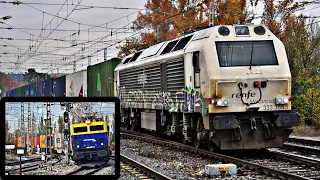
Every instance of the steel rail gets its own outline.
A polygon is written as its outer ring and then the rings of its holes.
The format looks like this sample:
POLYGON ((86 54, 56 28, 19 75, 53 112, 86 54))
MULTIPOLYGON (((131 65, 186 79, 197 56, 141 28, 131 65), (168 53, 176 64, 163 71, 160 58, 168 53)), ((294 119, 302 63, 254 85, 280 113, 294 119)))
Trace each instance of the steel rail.
POLYGON ((148 175, 149 176, 156 179, 163 180, 172 180, 172 178, 168 177, 167 176, 160 173, 134 160, 122 154, 120 154, 120 160, 127 164, 129 164, 137 168, 148 175))
POLYGON ((306 144, 316 146, 320 146, 320 138, 319 140, 313 139, 308 139, 300 137, 291 137, 293 136, 289 137, 287 141, 292 142, 306 144))
POLYGON ((320 169, 320 160, 319 160, 312 158, 307 157, 294 154, 287 153, 285 152, 281 152, 273 150, 268 150, 271 155, 280 159, 284 159, 292 162, 296 162, 298 164, 303 164, 309 167, 314 167, 318 169, 320 169))
POLYGON ((284 143, 283 145, 283 149, 284 148, 292 150, 296 150, 309 153, 311 154, 320 155, 320 148, 311 147, 295 144, 288 143, 284 143))

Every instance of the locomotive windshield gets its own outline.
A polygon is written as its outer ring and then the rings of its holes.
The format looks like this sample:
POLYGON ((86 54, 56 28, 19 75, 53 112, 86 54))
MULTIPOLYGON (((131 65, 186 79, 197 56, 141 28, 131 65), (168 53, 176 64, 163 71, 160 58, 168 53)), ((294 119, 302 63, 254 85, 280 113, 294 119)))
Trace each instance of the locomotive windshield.
POLYGON ((219 61, 220 67, 244 66, 255 66, 274 65, 278 65, 277 59, 272 41, 225 41, 221 42, 216 42, 216 46, 218 54, 219 61))

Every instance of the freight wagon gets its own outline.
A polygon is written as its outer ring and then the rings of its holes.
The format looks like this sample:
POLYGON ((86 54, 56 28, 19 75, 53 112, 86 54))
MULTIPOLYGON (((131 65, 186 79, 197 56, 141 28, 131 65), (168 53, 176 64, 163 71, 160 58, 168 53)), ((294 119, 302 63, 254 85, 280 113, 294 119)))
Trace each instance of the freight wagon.
POLYGON ((86 97, 87 95, 87 71, 85 70, 83 70, 81 71, 66 75, 65 78, 65 87, 66 97, 86 97))
POLYGON ((110 96, 115 96, 114 87, 115 82, 114 81, 114 70, 121 61, 121 59, 115 58, 109 60, 92 66, 88 66, 87 71, 87 77, 88 97, 94 97, 107 96, 112 97, 110 96))

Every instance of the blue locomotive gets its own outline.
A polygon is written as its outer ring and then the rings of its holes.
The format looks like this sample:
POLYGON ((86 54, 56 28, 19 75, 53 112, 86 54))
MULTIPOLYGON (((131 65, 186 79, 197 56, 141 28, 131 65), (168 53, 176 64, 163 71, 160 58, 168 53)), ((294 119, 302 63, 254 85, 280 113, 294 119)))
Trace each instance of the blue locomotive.
POLYGON ((108 138, 108 125, 106 121, 100 120, 96 118, 89 117, 85 121, 78 124, 70 124, 70 134, 72 155, 72 159, 76 164, 81 165, 99 165, 108 163, 111 155, 111 151, 109 147, 108 138))

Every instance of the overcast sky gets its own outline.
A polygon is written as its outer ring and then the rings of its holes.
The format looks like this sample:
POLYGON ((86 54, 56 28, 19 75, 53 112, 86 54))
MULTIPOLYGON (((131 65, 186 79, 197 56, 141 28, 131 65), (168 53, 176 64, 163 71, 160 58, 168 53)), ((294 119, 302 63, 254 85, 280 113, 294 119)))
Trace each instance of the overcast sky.
MULTIPOLYGON (((0 18, 9 15, 13 18, 3 22, 7 24, 0 24, 0 34, 0 38, 12 38, 14 40, 0 39, 0 70, 4 72, 24 72, 29 68, 34 68, 39 72, 47 72, 72 73, 73 69, 72 65, 67 66, 63 63, 71 63, 77 59, 76 70, 86 69, 88 62, 88 57, 79 61, 81 54, 87 56, 93 54, 91 60, 91 64, 102 62, 104 58, 103 51, 94 54, 92 53, 107 47, 108 60, 117 55, 116 46, 112 46, 118 41, 130 36, 135 31, 128 29, 130 23, 136 19, 138 10, 142 11, 147 0, 63 0, 20 0, 25 3, 47 3, 56 5, 23 4, 17 5, 0 3, 0 18), (70 47, 72 43, 82 43, 89 40, 94 40, 100 38, 100 43, 90 43, 78 45, 69 49, 64 47, 70 47), (18 71, 14 69, 14 62, 24 62, 20 67, 18 71), (101 8, 102 7, 115 7, 134 8, 132 9, 123 9, 101 8), (21 28, 23 29, 1 29, 6 27, 21 28), (33 45, 35 45, 31 52, 26 50, 33 45), (84 5, 95 6, 95 8, 85 8, 84 5), (19 54, 24 54, 23 58, 18 59, 19 54), (77 56, 69 56, 77 51, 77 56), (65 41, 57 41, 53 39, 61 39, 65 41), (84 51, 80 51, 81 47, 85 47, 84 51), (114 35, 110 36, 111 31, 111 27, 114 35), (62 18, 57 18, 51 15, 56 15, 62 18), (81 6, 76 7, 79 1, 81 6), (28 59, 28 55, 34 56, 28 59), (78 9, 71 13, 74 8, 78 9), (67 17, 67 20, 61 19, 67 17), (80 34, 77 33, 80 28, 80 34), (100 25, 100 27, 92 27, 100 25), (44 31, 40 30, 44 27, 44 31), (88 33, 88 28, 91 28, 88 33), (7 47, 2 46, 7 44, 7 47), (39 37, 40 33, 42 37, 39 37)), ((310 15, 319 16, 320 4, 308 5, 303 13, 310 15)), ((256 13, 262 15, 264 3, 259 1, 256 9, 256 13)), ((253 21, 260 24, 260 19, 253 21)))

